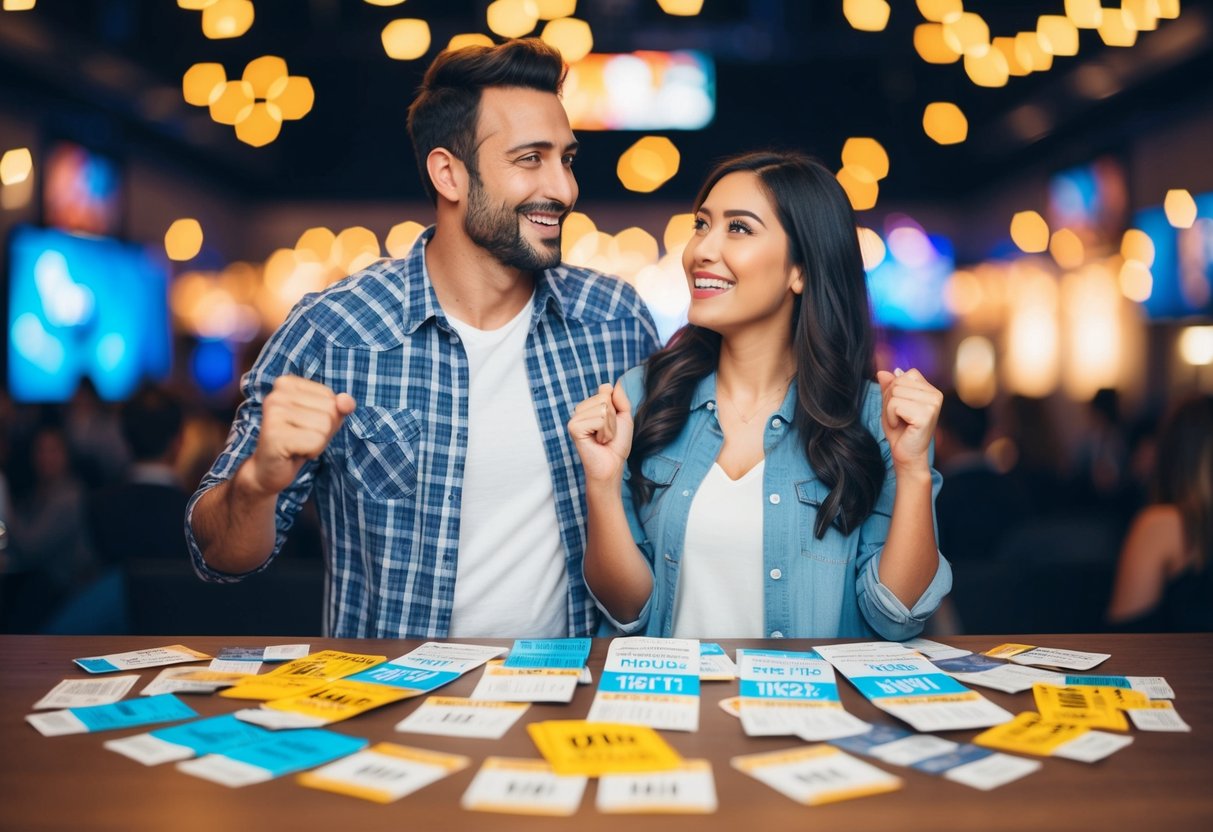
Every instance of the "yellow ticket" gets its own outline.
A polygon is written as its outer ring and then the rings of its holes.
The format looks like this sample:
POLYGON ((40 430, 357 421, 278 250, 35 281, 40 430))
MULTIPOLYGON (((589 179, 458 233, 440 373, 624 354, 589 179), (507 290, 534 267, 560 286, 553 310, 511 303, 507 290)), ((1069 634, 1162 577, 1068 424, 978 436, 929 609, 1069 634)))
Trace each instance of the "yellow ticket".
POLYGON ((322 687, 326 684, 326 679, 307 676, 275 676, 268 674, 246 677, 232 686, 220 692, 219 696, 227 698, 267 701, 301 695, 322 687))
POLYGON ((1115 694, 1121 689, 1084 686, 1062 687, 1035 682, 1033 689, 1036 706, 1045 721, 1085 725, 1090 728, 1105 728, 1124 731, 1128 730, 1128 723, 1121 709, 1122 698, 1115 694))
POLYGON ((995 658, 1007 659, 1013 656, 1035 649, 1035 646, 1022 644, 1010 643, 1005 643, 985 652, 984 655, 995 658))
POLYGON ((527 730, 541 753, 557 775, 599 776, 605 774, 662 771, 676 768, 682 764, 682 759, 653 728, 644 726, 574 720, 549 720, 528 725, 527 730))
POLYGON ((416 693, 404 689, 369 683, 340 680, 327 683, 320 688, 296 697, 277 699, 267 702, 264 707, 323 720, 328 723, 344 720, 372 709, 404 699, 416 693))
POLYGON ((347 653, 342 651, 325 650, 285 663, 264 675, 269 676, 306 676, 328 680, 338 679, 385 662, 386 656, 347 653))
POLYGON ((1047 721, 1039 713, 1027 712, 1018 715, 1011 721, 988 729, 972 739, 975 744, 1004 751, 1049 756, 1061 746, 1080 737, 1090 731, 1087 725, 1047 721))

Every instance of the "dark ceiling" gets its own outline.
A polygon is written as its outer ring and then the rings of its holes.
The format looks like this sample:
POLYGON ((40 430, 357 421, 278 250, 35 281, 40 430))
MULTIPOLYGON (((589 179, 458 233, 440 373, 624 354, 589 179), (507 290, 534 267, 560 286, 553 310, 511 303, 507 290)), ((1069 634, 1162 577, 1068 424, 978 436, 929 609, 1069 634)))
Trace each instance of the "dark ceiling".
MULTIPOLYGON (((179 9, 172 0, 42 0, 32 12, 0 14, 0 103, 34 117, 46 138, 71 137, 123 158, 139 153, 220 181, 245 199, 423 199, 404 129, 405 110, 428 60, 456 32, 484 31, 486 0, 414 0, 390 9, 354 0, 254 0, 257 21, 243 38, 214 41, 202 37, 198 13, 179 9), (254 150, 180 98, 180 76, 196 61, 220 61, 234 77, 250 59, 266 54, 284 56, 292 73, 310 76, 316 92, 315 108, 303 121, 288 122, 274 144, 254 150), (419 61, 399 62, 385 57, 378 33, 397 16, 427 19, 434 35, 431 52, 419 61)), ((799 146, 836 168, 847 136, 874 135, 889 149, 892 175, 882 184, 882 199, 926 200, 962 198, 1032 167, 1058 167, 1124 148, 1129 140, 1167 121, 1213 107, 1213 0, 1184 0, 1182 16, 1142 35, 1133 49, 1107 49, 1094 31, 1082 31, 1078 57, 1056 59, 1052 71, 1014 79, 1002 89, 981 89, 970 82, 960 65, 927 65, 914 52, 911 33, 922 19, 911 0, 894 0, 890 26, 880 34, 854 31, 843 18, 841 0, 707 0, 699 18, 665 16, 654 0, 579 0, 576 15, 592 25, 597 52, 692 48, 711 53, 717 66, 717 116, 706 130, 668 133, 684 154, 680 172, 658 194, 674 201, 688 200, 711 160, 724 153, 761 146, 799 146), (962 145, 940 148, 921 132, 921 109, 932 100, 954 100, 970 117, 970 139, 962 145), (1102 100, 1080 90, 1121 88, 1102 100)), ((617 157, 640 133, 583 133, 578 175, 584 200, 638 199, 623 189, 613 174, 617 157)), ((1034 28, 1038 14, 1063 14, 1063 1, 968 0, 965 7, 986 17, 993 36, 1034 28)))

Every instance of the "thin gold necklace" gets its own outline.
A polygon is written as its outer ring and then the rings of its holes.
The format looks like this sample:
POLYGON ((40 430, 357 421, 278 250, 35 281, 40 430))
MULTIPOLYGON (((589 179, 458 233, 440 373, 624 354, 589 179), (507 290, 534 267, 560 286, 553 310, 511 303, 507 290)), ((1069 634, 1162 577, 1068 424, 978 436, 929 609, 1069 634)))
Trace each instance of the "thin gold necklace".
POLYGON ((795 376, 795 372, 787 378, 787 379, 782 389, 775 390, 758 399, 754 410, 748 417, 742 413, 735 403, 731 394, 724 395, 730 406, 743 424, 750 424, 757 416, 762 409, 762 405, 769 400, 777 396, 781 398, 786 394, 791 382, 795 376))

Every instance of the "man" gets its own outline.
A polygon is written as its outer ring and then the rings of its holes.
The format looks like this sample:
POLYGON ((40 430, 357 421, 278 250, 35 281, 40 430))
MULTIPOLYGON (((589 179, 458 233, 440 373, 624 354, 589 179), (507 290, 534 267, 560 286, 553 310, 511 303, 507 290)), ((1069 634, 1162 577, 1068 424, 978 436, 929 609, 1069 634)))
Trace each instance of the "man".
POLYGON ((409 128, 423 181, 436 207, 436 221, 404 260, 383 262, 302 301, 270 341, 243 383, 246 400, 237 414, 231 439, 187 509, 187 531, 196 570, 208 580, 231 581, 268 566, 309 491, 317 501, 328 562, 326 632, 337 637, 556 636, 593 634, 598 617, 580 576, 584 537, 584 484, 564 425, 574 404, 645 358, 658 345, 654 324, 635 292, 623 282, 559 264, 561 225, 579 194, 571 167, 578 146, 558 97, 565 70, 557 52, 536 39, 442 53, 430 67, 409 113, 409 128))

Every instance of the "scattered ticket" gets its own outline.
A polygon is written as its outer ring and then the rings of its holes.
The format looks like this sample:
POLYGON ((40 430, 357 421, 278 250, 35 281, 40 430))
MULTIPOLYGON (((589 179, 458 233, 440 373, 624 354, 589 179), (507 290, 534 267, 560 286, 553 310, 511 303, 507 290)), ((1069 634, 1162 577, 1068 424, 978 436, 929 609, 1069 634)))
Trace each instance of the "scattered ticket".
POLYGON ((596 696, 587 715, 589 721, 644 725, 664 730, 696 731, 699 723, 699 641, 687 639, 628 637, 614 639, 610 645, 596 696))
POLYGON ((469 671, 506 652, 507 648, 467 644, 427 642, 409 653, 350 677, 352 681, 366 682, 406 689, 414 696, 430 692, 453 681, 469 671))
POLYGON ((1024 759, 981 748, 971 744, 955 742, 931 735, 916 734, 899 727, 876 725, 866 734, 833 740, 831 744, 850 752, 873 757, 889 764, 909 767, 981 790, 991 790, 1038 771, 1043 765, 1038 761, 1024 759))
POLYGON ((562 638, 560 639, 519 639, 515 641, 505 662, 505 666, 511 668, 549 668, 578 670, 586 664, 591 647, 591 638, 562 638))
POLYGON ((991 726, 1010 720, 1013 715, 980 694, 965 687, 917 653, 891 641, 817 647, 817 652, 848 678, 857 689, 877 707, 908 723, 918 731, 956 730, 991 726))
POLYGON ((211 659, 209 655, 181 645, 173 645, 165 647, 146 649, 122 653, 74 659, 76 664, 90 673, 104 673, 125 670, 134 670, 211 659))
POLYGON ((985 652, 987 656, 1006 659, 1017 664, 1085 671, 1093 668, 1109 658, 1111 654, 1095 653, 1040 647, 1030 645, 1007 643, 985 652))
POLYGON ((105 742, 104 747, 148 766, 190 759, 200 755, 222 752, 235 747, 266 739, 271 736, 266 730, 243 722, 228 714, 187 723, 105 742))
POLYGON ((1031 689, 1034 684, 1041 682, 1060 685, 1064 684, 1065 676, 1059 673, 1045 669, 1013 664, 974 654, 966 657, 937 661, 937 666, 958 681, 990 688, 1009 693, 1018 693, 1031 689))
POLYGON ((305 694, 322 687, 328 682, 355 674, 359 671, 382 663, 386 660, 385 656, 357 654, 333 650, 325 650, 283 664, 266 674, 250 677, 222 692, 220 696, 239 699, 272 700, 305 694))
POLYGON ((901 779, 829 745, 824 744, 734 757, 730 762, 734 768, 762 782, 793 800, 804 805, 817 805, 894 791, 902 787, 901 779))
POLYGON ((930 659, 937 664, 942 660, 953 659, 971 655, 972 652, 961 648, 957 648, 924 638, 913 638, 900 643, 905 647, 918 652, 930 659))
POLYGON ((1128 707, 1142 707, 1149 701, 1143 694, 1123 688, 1105 688, 1088 686, 1064 687, 1042 684, 1033 686, 1033 693, 1037 708, 1044 721, 1086 725, 1091 728, 1105 728, 1124 731, 1128 729, 1128 723, 1121 709, 1128 707))
POLYGON ((182 772, 231 787, 239 787, 267 781, 333 761, 361 750, 369 744, 366 740, 320 729, 302 729, 281 734, 272 734, 266 739, 178 763, 177 768, 182 772))
POLYGON ((261 647, 229 647, 221 649, 216 659, 221 660, 275 663, 307 657, 310 651, 310 644, 287 644, 261 647))
POLYGON ((156 696, 113 703, 27 715, 24 719, 45 736, 55 736, 112 730, 186 719, 199 716, 194 710, 170 693, 156 696))
POLYGON ((549 702, 566 703, 571 701, 576 691, 581 673, 580 668, 511 667, 499 661, 491 661, 486 664, 481 678, 471 695, 470 699, 506 702, 549 702))
POLYGON ((396 725, 395 730, 400 732, 487 739, 500 739, 529 709, 529 704, 483 701, 464 698, 431 696, 411 714, 396 725))
POLYGON ((305 786, 387 804, 400 799, 467 767, 471 761, 464 756, 414 748, 391 743, 379 743, 370 748, 356 753, 315 770, 297 775, 298 782, 305 786))
POLYGON ((190 668, 170 667, 163 670, 139 692, 145 697, 165 693, 194 694, 210 694, 222 688, 231 686, 245 679, 249 674, 218 671, 207 668, 190 668))
POLYGON ((51 709, 64 709, 114 703, 122 699, 131 689, 140 676, 131 675, 93 679, 67 679, 60 682, 33 706, 34 710, 51 709))
POLYGON ((867 732, 871 726, 843 709, 832 666, 813 652, 789 652, 745 649, 738 651, 741 682, 739 710, 742 727, 748 736, 796 735, 807 741, 825 740, 867 732))
POLYGON ((1152 701, 1141 707, 1127 709, 1126 712, 1136 728, 1145 731, 1168 732, 1191 732, 1191 728, 1178 714, 1171 702, 1167 701, 1152 701))
POLYGON ((737 666, 719 644, 707 642, 700 642, 700 666, 699 675, 700 681, 731 681, 737 677, 737 666))
POLYGON ((239 719, 273 729, 294 728, 314 728, 345 720, 376 708, 407 698, 411 693, 402 689, 345 679, 332 681, 315 690, 302 695, 265 702, 260 709, 243 709, 236 714, 239 719))
POLYGON ((598 782, 596 804, 598 810, 604 813, 621 814, 625 813, 704 814, 716 812, 718 804, 711 765, 708 760, 686 760, 678 768, 660 772, 603 775, 598 782))
POLYGON ((1085 725, 1051 722, 1043 719, 1040 714, 1025 711, 1009 722, 989 729, 972 739, 975 744, 1004 751, 1056 757, 1091 763, 1098 761, 1131 744, 1134 738, 1090 729, 1085 725))
POLYGON ((256 675, 260 673, 263 663, 259 661, 242 660, 232 659, 222 659, 216 658, 208 665, 208 669, 213 671, 231 673, 239 673, 245 675, 256 675))
POLYGON ((646 726, 592 722, 581 720, 550 720, 528 724, 527 731, 541 753, 557 774, 596 776, 615 773, 649 772, 675 769, 683 760, 657 732, 646 726))
POLYGON ((537 760, 488 757, 462 797, 461 805, 466 810, 534 815, 569 816, 577 813, 588 780, 583 776, 563 776, 555 774, 546 762, 537 760))
POLYGON ((1069 675, 1064 677, 1064 681, 1059 683, 1068 686, 1077 686, 1086 685, 1117 688, 1126 688, 1142 693, 1150 699, 1161 699, 1170 700, 1175 698, 1174 691, 1164 677, 1076 675, 1069 675))

